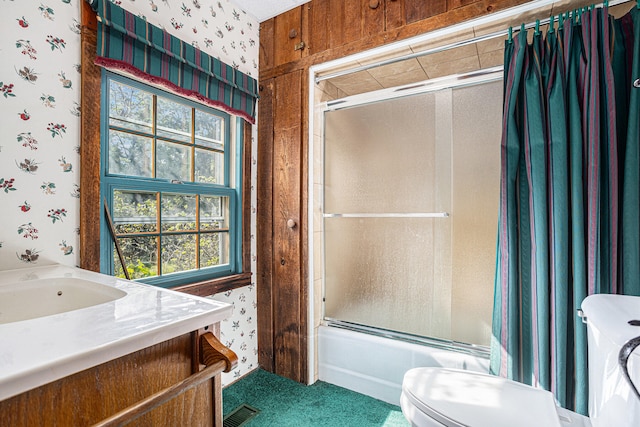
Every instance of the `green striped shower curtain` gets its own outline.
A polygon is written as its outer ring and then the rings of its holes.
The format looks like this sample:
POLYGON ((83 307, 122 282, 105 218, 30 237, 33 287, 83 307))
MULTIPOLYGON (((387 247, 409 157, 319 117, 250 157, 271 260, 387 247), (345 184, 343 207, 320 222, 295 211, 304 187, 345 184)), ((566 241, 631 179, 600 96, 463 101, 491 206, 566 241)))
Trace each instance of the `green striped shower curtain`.
POLYGON ((531 42, 527 41, 527 32, 522 30, 505 44, 503 132, 501 146, 501 180, 491 366, 493 373, 553 391, 559 405, 586 414, 588 402, 587 355, 586 330, 576 313, 585 297, 594 293, 620 293, 640 295, 640 153, 639 149, 640 89, 633 86, 640 77, 640 10, 634 7, 624 18, 613 20, 606 7, 577 11, 554 18, 545 35, 535 29, 531 42))

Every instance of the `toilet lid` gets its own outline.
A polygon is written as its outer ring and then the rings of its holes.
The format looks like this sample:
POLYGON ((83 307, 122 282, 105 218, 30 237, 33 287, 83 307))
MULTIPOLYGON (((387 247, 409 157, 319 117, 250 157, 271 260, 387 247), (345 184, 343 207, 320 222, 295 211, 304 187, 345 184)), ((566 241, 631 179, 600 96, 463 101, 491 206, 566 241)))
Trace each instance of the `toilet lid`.
POLYGON ((561 427, 553 397, 550 392, 491 375, 461 370, 437 368, 416 368, 408 371, 405 375, 402 388, 407 399, 422 412, 446 426, 499 427, 561 427))

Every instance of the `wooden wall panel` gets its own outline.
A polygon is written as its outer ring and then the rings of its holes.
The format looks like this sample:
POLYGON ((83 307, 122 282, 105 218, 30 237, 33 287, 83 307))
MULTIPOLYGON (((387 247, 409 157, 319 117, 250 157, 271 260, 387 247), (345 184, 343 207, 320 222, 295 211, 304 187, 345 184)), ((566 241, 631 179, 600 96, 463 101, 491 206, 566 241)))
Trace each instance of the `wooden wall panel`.
MULTIPOLYGON (((352 0, 350 1, 342 2, 342 9, 336 8, 335 1, 332 5, 330 20, 330 26, 333 19, 335 19, 337 14, 342 14, 344 18, 343 26, 334 28, 334 32, 341 32, 341 44, 345 44, 360 40, 363 36, 362 30, 365 19, 365 11, 363 7, 363 3, 356 0, 352 0)), ((335 44, 330 47, 336 46, 335 44)))
POLYGON ((385 30, 395 29, 405 25, 405 14, 404 1, 394 0, 385 0, 385 30))
POLYGON ((351 41, 359 40, 360 38, 369 36, 383 32, 385 29, 385 0, 361 0, 362 26, 361 25, 362 30, 359 39, 349 40, 351 41))
POLYGON ((257 254, 257 303, 259 308, 257 312, 258 324, 258 360, 261 367, 271 372, 275 372, 273 339, 274 335, 273 323, 274 309, 272 298, 273 290, 273 216, 272 212, 273 180, 273 101, 274 79, 263 81, 259 83, 260 97, 258 108, 258 129, 257 204, 257 246, 259 250, 257 254))
POLYGON ((301 282, 301 235, 300 231, 301 213, 301 132, 302 72, 294 72, 275 79, 274 100, 274 111, 279 112, 274 118, 273 166, 273 246, 274 268, 273 280, 274 286, 273 303, 276 308, 274 320, 275 373, 304 382, 301 369, 303 348, 300 344, 301 332, 301 282))
POLYGON ((295 50, 295 45, 302 41, 302 20, 301 11, 302 5, 275 17, 274 42, 276 47, 274 61, 275 65, 283 64, 289 62, 294 61, 301 58, 302 50, 295 50))
POLYGON ((308 34, 303 36, 306 40, 308 52, 311 55, 321 52, 327 49, 329 45, 329 12, 330 0, 316 0, 308 3, 309 15, 308 13, 309 19, 308 34))
POLYGON ((405 0, 405 9, 406 23, 409 24, 418 21, 440 14, 447 12, 447 0, 432 0, 428 1, 420 0, 405 0))
MULTIPOLYGON (((345 2, 342 0, 329 0, 329 8, 327 17, 328 27, 328 47, 329 49, 333 47, 344 45, 346 27, 348 24, 345 15, 345 9, 347 5, 344 4, 353 2, 345 2)), ((356 21, 358 26, 360 25, 360 20, 356 21)))
POLYGON ((260 23, 260 31, 259 44, 260 48, 259 53, 259 69, 268 69, 274 67, 275 47, 274 32, 275 18, 260 23))
POLYGON ((447 10, 450 10, 465 6, 474 3, 478 2, 480 0, 447 0, 447 10))

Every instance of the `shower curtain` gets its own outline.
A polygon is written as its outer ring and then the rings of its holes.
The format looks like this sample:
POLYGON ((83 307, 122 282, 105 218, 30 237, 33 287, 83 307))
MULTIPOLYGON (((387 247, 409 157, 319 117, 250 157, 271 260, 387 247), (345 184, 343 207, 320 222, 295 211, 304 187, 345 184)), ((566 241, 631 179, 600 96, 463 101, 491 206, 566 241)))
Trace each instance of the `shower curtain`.
POLYGON ((553 18, 545 35, 536 28, 529 43, 524 28, 505 44, 503 132, 501 147, 501 180, 491 366, 493 373, 552 391, 560 405, 586 415, 588 404, 587 354, 586 331, 576 312, 585 296, 595 293, 620 293, 640 295, 640 154, 639 150, 640 90, 633 83, 640 78, 640 10, 635 8, 621 19, 613 20, 606 5, 602 8, 589 8, 553 18))

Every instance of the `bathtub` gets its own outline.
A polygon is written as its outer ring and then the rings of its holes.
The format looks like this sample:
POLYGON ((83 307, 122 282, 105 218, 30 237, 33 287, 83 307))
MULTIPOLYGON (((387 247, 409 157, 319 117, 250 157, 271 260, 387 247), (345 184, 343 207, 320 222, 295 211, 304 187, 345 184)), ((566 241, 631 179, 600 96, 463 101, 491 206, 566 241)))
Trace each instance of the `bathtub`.
POLYGON ((479 356, 402 341, 336 327, 323 325, 318 327, 318 361, 318 380, 337 385, 395 405, 399 405, 403 377, 406 371, 415 367, 447 367, 487 373, 489 369, 489 360, 487 356, 479 356))

